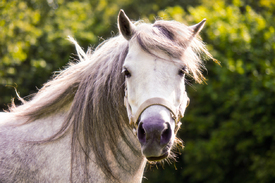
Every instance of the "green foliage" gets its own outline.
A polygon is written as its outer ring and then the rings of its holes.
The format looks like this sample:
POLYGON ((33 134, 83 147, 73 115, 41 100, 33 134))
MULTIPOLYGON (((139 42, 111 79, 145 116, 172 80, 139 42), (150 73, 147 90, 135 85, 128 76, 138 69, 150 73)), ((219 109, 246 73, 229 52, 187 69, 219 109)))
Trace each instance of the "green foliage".
MULTIPOLYGON (((41 18, 40 12, 28 7, 27 3, 23 2, 9 1, 9 4, 5 1, 1 1, 0 6, 1 15, 0 22, 1 27, 0 30, 0 53, 1 57, 0 68, 0 82, 1 96, 0 103, 7 102, 11 97, 7 91, 4 88, 5 85, 13 85, 16 77, 20 84, 28 78, 20 77, 20 72, 18 66, 22 65, 22 69, 26 69, 29 70, 29 68, 23 68, 28 56, 31 46, 37 43, 37 38, 42 35, 42 31, 37 26, 41 18)), ((30 75, 32 72, 30 70, 30 75)))
POLYGON ((50 1, 28 0, 24 1, 12 0, 1 0, 0 7, 0 107, 6 109, 6 105, 15 94, 13 86, 17 88, 22 97, 37 91, 36 87, 40 88, 50 77, 52 73, 65 65, 75 51, 73 46, 65 39, 69 35, 75 37, 84 48, 96 45, 102 41, 101 37, 107 38, 117 33, 116 18, 119 9, 123 8, 132 19, 144 18, 148 21, 152 21, 157 17, 176 20, 191 25, 207 17, 207 23, 201 34, 213 56, 221 62, 221 66, 211 61, 207 61, 205 75, 208 80, 206 85, 195 84, 187 89, 191 102, 187 110, 179 136, 185 141, 185 149, 178 158, 178 162, 163 166, 158 165, 158 169, 147 167, 144 182, 231 182, 261 182, 266 183, 275 182, 275 127, 274 123, 275 87, 275 28, 274 24, 275 4, 273 0, 225 0, 178 1, 164 0, 147 1, 119 0, 115 2, 110 0, 88 1, 68 1, 64 0, 50 1))
POLYGON ((57 2, 53 1, 49 4, 45 1, 32 0, 26 1, 10 0, 8 1, 1 1, 0 6, 0 26, 1 24, 0 33, 0 89, 1 93, 0 104, 0 109, 7 108, 6 104, 10 102, 12 96, 15 96, 14 87, 17 88, 21 95, 24 96, 37 91, 36 87, 40 88, 50 77, 53 71, 59 70, 59 68, 65 65, 69 61, 70 53, 75 53, 74 48, 66 38, 69 34, 74 37, 86 48, 91 45, 97 45, 101 39, 97 36, 108 37, 112 36, 110 32, 116 24, 116 18, 120 3, 108 2, 103 0, 91 2, 87 1, 70 1, 60 0, 57 2))
MULTIPOLYGON (((273 70, 275 63, 275 41, 273 18, 272 13, 268 11, 257 13, 250 5, 244 5, 240 0, 234 0, 232 5, 225 5, 222 1, 215 1, 215 5, 211 7, 204 6, 190 9, 190 15, 196 20, 202 19, 200 16, 208 15, 209 25, 203 35, 215 51, 216 58, 222 62, 222 69, 217 66, 211 66, 207 68, 212 72, 207 86, 201 86, 197 91, 205 91, 203 99, 197 102, 206 105, 202 107, 207 111, 191 113, 196 119, 192 117, 191 121, 198 120, 205 121, 205 116, 216 115, 211 117, 213 126, 207 128, 205 132, 208 137, 205 144, 205 148, 209 150, 210 157, 202 155, 205 162, 204 169, 214 169, 202 178, 195 178, 195 172, 184 173, 192 175, 194 179, 206 182, 271 182, 275 181, 274 171, 275 169, 275 143, 274 108, 275 100, 273 96, 275 91, 275 74, 273 70), (207 179, 209 175, 217 175, 217 178, 208 180, 207 179), (209 166, 215 162, 216 166, 209 166)), ((194 165, 201 162, 196 160, 188 163, 194 165)), ((187 145, 186 151, 190 150, 187 145)))

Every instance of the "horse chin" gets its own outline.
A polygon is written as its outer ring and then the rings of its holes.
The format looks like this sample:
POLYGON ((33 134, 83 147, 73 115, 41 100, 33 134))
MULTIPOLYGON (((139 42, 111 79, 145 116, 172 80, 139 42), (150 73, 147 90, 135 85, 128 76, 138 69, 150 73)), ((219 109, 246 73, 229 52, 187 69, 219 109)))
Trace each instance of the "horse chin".
POLYGON ((156 157, 146 157, 147 160, 152 162, 155 161, 160 161, 168 157, 169 156, 169 152, 164 153, 163 155, 156 157))
POLYGON ((153 156, 155 155, 147 156, 145 154, 146 159, 151 162, 155 162, 164 160, 165 159, 169 156, 170 152, 171 143, 169 143, 163 150, 162 148, 162 153, 159 155, 153 156))

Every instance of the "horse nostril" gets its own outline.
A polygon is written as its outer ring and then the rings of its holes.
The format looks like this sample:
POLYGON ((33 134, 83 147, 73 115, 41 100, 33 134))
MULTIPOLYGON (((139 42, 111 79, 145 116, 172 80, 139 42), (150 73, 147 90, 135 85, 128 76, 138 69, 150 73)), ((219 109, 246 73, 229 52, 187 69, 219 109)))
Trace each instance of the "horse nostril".
POLYGON ((166 122, 165 124, 167 125, 166 129, 162 131, 161 138, 160 142, 162 143, 160 144, 167 144, 170 140, 172 135, 172 131, 169 123, 166 122))
POLYGON ((141 144, 144 144, 146 141, 146 133, 143 127, 143 123, 141 121, 138 127, 138 133, 137 131, 138 138, 141 144))

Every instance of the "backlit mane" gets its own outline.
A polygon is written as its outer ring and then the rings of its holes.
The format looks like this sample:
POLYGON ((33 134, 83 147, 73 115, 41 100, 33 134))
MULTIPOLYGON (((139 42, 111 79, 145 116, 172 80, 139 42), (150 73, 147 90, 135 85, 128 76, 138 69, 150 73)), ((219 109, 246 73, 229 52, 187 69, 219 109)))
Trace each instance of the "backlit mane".
MULTIPOLYGON (((131 144, 129 138, 124 132, 129 126, 126 110, 123 103, 124 95, 124 75, 121 73, 123 64, 129 48, 129 43, 121 34, 104 42, 93 51, 89 51, 85 54, 75 41, 71 39, 76 46, 80 61, 76 63, 71 63, 66 69, 62 71, 53 79, 44 85, 32 99, 28 101, 21 99, 23 105, 16 107, 13 103, 9 110, 17 116, 26 118, 27 122, 31 122, 59 112, 62 110, 67 110, 67 116, 59 132, 46 141, 52 141, 62 136, 69 128, 73 127, 72 148, 72 164, 78 151, 77 148, 83 149, 80 154, 85 155, 85 162, 86 174, 89 161, 88 155, 93 148, 99 166, 107 176, 113 176, 110 168, 108 165, 104 148, 100 143, 104 142, 112 151, 114 155, 119 151, 122 155, 121 157, 115 156, 117 159, 123 158, 127 161, 123 154, 117 147, 118 137, 121 137, 129 146, 135 154, 139 155, 139 149, 131 144)), ((148 24, 136 22, 137 31, 134 37, 142 48, 150 54, 154 54, 154 52, 161 51, 172 57, 181 59, 183 64, 186 66, 189 73, 197 82, 201 83, 204 79, 201 70, 204 67, 200 56, 213 58, 212 57, 201 40, 196 37, 192 37, 192 32, 188 27, 180 23, 173 21, 166 21, 160 20, 152 24, 148 24)), ((121 165, 130 170, 130 165, 121 165)))

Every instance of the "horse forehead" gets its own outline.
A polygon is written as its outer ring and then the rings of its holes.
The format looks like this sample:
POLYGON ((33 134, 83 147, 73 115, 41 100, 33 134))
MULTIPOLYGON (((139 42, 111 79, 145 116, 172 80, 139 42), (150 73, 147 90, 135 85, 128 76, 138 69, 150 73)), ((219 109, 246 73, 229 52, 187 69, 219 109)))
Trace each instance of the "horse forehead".
POLYGON ((174 65, 170 62, 166 60, 171 60, 171 58, 169 58, 169 56, 161 52, 153 52, 153 54, 151 54, 143 50, 139 44, 134 42, 130 42, 129 47, 129 51, 124 64, 125 66, 130 65, 135 69, 149 70, 153 68, 156 69, 158 65, 159 66, 158 69, 163 68, 163 69, 167 69, 167 66, 174 65))
POLYGON ((130 45, 128 54, 125 60, 124 66, 132 73, 132 79, 128 80, 129 88, 132 82, 133 91, 131 89, 131 93, 137 94, 141 92, 143 97, 154 95, 159 95, 161 98, 163 94, 167 96, 174 96, 175 92, 181 89, 182 84, 182 80, 178 77, 177 72, 180 64, 178 64, 179 60, 173 59, 173 62, 170 57, 164 53, 157 53, 151 54, 145 51, 137 44, 130 45), (144 94, 144 89, 146 89, 146 94, 144 94))

